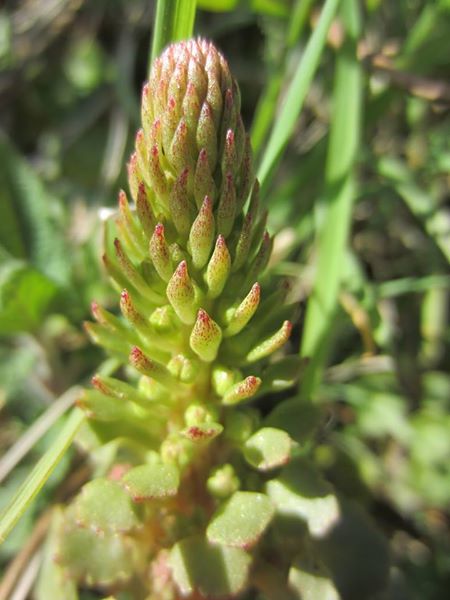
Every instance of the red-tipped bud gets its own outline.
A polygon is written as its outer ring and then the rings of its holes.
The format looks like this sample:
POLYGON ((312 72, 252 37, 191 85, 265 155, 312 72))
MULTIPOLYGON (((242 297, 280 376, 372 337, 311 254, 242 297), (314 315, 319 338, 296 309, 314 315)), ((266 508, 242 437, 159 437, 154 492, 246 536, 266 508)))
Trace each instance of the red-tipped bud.
POLYGON ((173 272, 170 256, 169 249, 166 242, 164 234, 164 227, 160 222, 155 228, 149 244, 149 252, 154 266, 159 276, 166 282, 168 282, 173 272))
POLYGON ((281 327, 276 333, 259 344, 249 352, 246 358, 248 363, 252 363, 268 356, 280 348, 286 343, 290 336, 292 328, 292 324, 288 321, 285 321, 281 327))
POLYGON ((139 347, 135 346, 131 350, 129 357, 130 363, 142 374, 151 378, 166 387, 172 388, 178 384, 165 366, 153 360, 144 354, 144 352, 139 347))
POLYGON ((182 118, 179 123, 173 137, 168 153, 168 158, 174 169, 175 175, 178 175, 181 171, 187 167, 193 170, 195 166, 195 161, 196 149, 192 147, 186 122, 184 118, 182 118))
POLYGON ((227 337, 235 335, 243 329, 254 315, 259 305, 261 289, 259 283, 256 282, 252 287, 250 291, 244 299, 235 310, 231 314, 230 318, 228 319, 229 323, 227 328, 225 329, 224 334, 227 337))
POLYGON ((223 234, 226 239, 231 232, 234 222, 236 207, 236 193, 232 174, 228 172, 223 182, 217 213, 217 228, 219 233, 223 234))
POLYGON ((195 295, 195 291, 191 280, 189 276, 186 261, 182 261, 173 274, 168 284, 166 291, 167 296, 175 312, 181 321, 186 324, 192 324, 195 320, 196 316, 195 295))
POLYGON ((189 168, 185 168, 176 180, 172 188, 169 198, 169 207, 175 228, 181 236, 186 237, 190 231, 191 223, 190 209, 188 191, 189 168))
POLYGON ((190 254, 191 252, 194 267, 198 269, 202 268, 206 263, 210 255, 214 237, 214 231, 215 227, 212 209, 212 203, 210 198, 206 196, 198 214, 191 228, 189 236, 190 254))
POLYGON ((149 177, 152 188, 157 196, 162 199, 166 198, 167 192, 167 184, 165 176, 160 163, 160 152, 157 145, 155 145, 150 149, 149 164, 149 177))
POLYGON ((222 401, 226 405, 231 405, 239 403, 250 398, 256 394, 261 384, 261 379, 254 376, 248 376, 242 381, 231 387, 225 394, 222 401))
POLYGON ((136 202, 136 210, 138 218, 145 233, 149 239, 152 235, 155 224, 155 218, 149 201, 146 192, 145 185, 142 181, 138 187, 136 202))
POLYGON ((209 103, 205 101, 201 109, 196 135, 197 146, 199 150, 206 149, 209 163, 210 171, 213 172, 215 168, 217 159, 217 135, 214 123, 213 113, 209 103))
POLYGON ((129 322, 135 326, 140 326, 144 325, 145 321, 143 317, 139 312, 135 306, 132 300, 128 291, 125 289, 121 292, 120 301, 120 308, 123 315, 129 322))
POLYGON ((220 295, 225 285, 231 269, 231 258, 224 237, 219 235, 216 242, 215 248, 207 267, 206 276, 206 282, 208 286, 208 297, 215 298, 220 295))
POLYGON ((209 196, 214 203, 214 201, 216 194, 216 187, 213 179, 207 152, 206 149, 202 149, 199 154, 194 176, 194 194, 197 207, 200 208, 205 196, 209 196))
POLYGON ((229 129, 226 134, 222 163, 221 167, 224 174, 231 173, 234 175, 236 171, 237 161, 236 149, 235 142, 235 136, 233 131, 229 129))
POLYGON ((136 200, 141 179, 139 172, 136 151, 131 156, 128 164, 127 165, 128 177, 128 181, 131 194, 132 198, 136 200))
POLYGON ((208 314, 205 310, 199 308, 196 321, 191 333, 190 340, 190 348, 198 355, 200 359, 206 362, 212 362, 216 358, 222 338, 222 332, 219 326, 208 314))

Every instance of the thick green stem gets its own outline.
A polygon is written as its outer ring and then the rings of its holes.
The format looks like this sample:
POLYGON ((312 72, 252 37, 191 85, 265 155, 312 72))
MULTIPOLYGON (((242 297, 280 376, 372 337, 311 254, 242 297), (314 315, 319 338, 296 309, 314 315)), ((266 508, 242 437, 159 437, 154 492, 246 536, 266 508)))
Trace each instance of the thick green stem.
POLYGON ((196 9, 196 0, 158 0, 156 11, 155 22, 151 52, 151 58, 149 66, 149 72, 153 61, 167 45, 175 41, 186 39, 192 36, 194 25, 196 9))

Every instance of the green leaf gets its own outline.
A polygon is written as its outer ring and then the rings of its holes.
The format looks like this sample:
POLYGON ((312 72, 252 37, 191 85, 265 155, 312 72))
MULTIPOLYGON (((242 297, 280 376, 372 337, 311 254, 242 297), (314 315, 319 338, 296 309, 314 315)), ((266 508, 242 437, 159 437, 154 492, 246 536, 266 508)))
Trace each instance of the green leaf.
POLYGON ((361 28, 358 2, 354 0, 343 0, 342 5, 342 19, 346 33, 346 40, 336 58, 335 79, 333 97, 333 119, 331 123, 323 196, 318 205, 316 213, 319 223, 316 235, 317 269, 313 290, 308 301, 301 350, 301 355, 312 359, 306 368, 301 385, 302 398, 309 400, 313 396, 320 381, 329 345, 329 338, 334 326, 339 293, 343 274, 344 259, 352 216, 352 208, 356 193, 356 185, 354 167, 359 151, 363 80, 360 61, 357 56, 357 45, 361 28))
POLYGON ((210 11, 215 12, 226 12, 234 10, 237 6, 239 0, 197 0, 197 4, 199 8, 210 11))
POLYGON ((172 576, 182 594, 187 595, 197 592, 206 597, 235 596, 245 588, 247 581, 251 558, 243 549, 210 544, 202 537, 197 536, 182 540, 173 547, 170 560, 172 569, 172 576))
POLYGON ((56 284, 34 268, 18 260, 10 260, 0 267, 0 334, 8 334, 26 331, 34 331, 42 322, 43 317, 47 314, 58 292, 58 288, 56 284))
POLYGON ((79 581, 85 581, 90 585, 110 585, 114 583, 125 582, 130 578, 135 570, 138 559, 137 543, 131 538, 111 533, 100 534, 90 529, 80 528, 72 525, 63 527, 60 533, 58 553, 58 560, 66 569, 69 577, 79 581))
POLYGON ((42 182, 28 164, 16 151, 11 143, 4 136, 0 136, 0 162, 2 166, 0 173, 0 244, 15 258, 28 258, 37 269, 54 281, 63 284, 68 284, 72 263, 64 240, 60 218, 55 214, 59 208, 59 203, 45 188, 42 182))
POLYGON ((207 536, 210 542, 247 549, 252 548, 259 540, 268 526, 274 514, 274 508, 272 503, 266 495, 252 492, 238 492, 234 493, 232 497, 222 505, 212 518, 207 529, 207 536))
POLYGON ((175 465, 159 463, 143 465, 135 467, 128 471, 121 481, 127 493, 130 495, 134 502, 139 502, 155 498, 161 498, 173 496, 177 493, 179 484, 179 472, 175 465))
POLYGON ((285 465, 290 460, 292 444, 292 440, 285 431, 271 427, 264 427, 252 435, 245 443, 243 453, 246 461, 258 470, 265 471, 285 465))
POLYGON ((50 448, 39 461, 29 476, 25 481, 0 517, 0 544, 5 540, 7 536, 41 489, 65 453, 84 420, 84 415, 80 410, 74 409, 61 430, 60 434, 50 448))
POLYGON ((387 582, 389 571, 389 550, 387 542, 362 510, 355 504, 339 498, 340 518, 330 532, 324 537, 315 541, 314 547, 331 576, 342 598, 353 600, 368 600, 373 598, 376 593, 384 589, 387 582))
POLYGON ((140 526, 140 521, 130 497, 117 482, 99 478, 85 484, 75 502, 74 508, 77 522, 80 526, 91 528, 95 532, 126 532, 140 526))
POLYGON ((151 55, 151 63, 157 57, 166 46, 173 42, 189 38, 192 36, 195 18, 196 8, 196 0, 158 0, 156 12, 151 55))
POLYGON ((278 478, 268 481, 266 485, 267 493, 275 505, 277 513, 281 516, 300 520, 305 523, 311 536, 319 538, 325 536, 339 522, 340 514, 338 501, 330 485, 326 483, 312 465, 305 460, 300 459, 293 462, 286 468, 282 472, 278 478))
POLYGON ((64 598, 64 600, 78 600, 78 596, 75 582, 68 578, 64 568, 56 562, 55 557, 58 547, 58 533, 61 529, 64 517, 63 513, 61 509, 55 509, 52 518, 51 528, 45 544, 43 561, 35 591, 36 600, 47 600, 50 598, 64 598))
POLYGON ((262 187, 266 186, 269 176, 274 169, 281 155, 291 136, 302 107, 325 46, 327 33, 334 17, 340 0, 326 0, 320 15, 319 21, 305 49, 303 56, 293 77, 282 106, 267 144, 257 175, 262 187))
POLYGON ((316 561, 301 559, 295 562, 289 571, 288 581, 291 589, 295 591, 299 599, 304 600, 340 600, 340 597, 332 581, 321 566, 316 561))
POLYGON ((278 404, 273 411, 269 414, 264 423, 267 426, 282 429, 288 433, 291 438, 300 444, 304 444, 311 436, 319 424, 321 411, 317 406, 305 402, 301 402, 297 396, 286 400, 278 404))

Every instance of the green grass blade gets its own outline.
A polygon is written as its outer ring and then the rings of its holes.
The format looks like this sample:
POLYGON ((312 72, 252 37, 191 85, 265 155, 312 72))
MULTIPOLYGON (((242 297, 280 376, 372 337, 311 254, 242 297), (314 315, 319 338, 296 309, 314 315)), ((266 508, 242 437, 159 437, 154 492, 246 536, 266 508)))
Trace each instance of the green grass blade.
POLYGON ((193 32, 196 9, 196 0, 158 0, 155 21, 151 54, 151 60, 150 65, 166 46, 172 42, 191 37, 193 32))
POLYGON ((23 514, 45 483, 62 456, 63 456, 84 420, 86 416, 78 409, 74 409, 57 438, 50 449, 45 453, 34 468, 29 477, 27 478, 0 517, 0 544, 4 541, 23 514))
POLYGON ((270 76, 258 102, 255 113, 252 125, 251 134, 252 146, 256 157, 260 151, 270 129, 275 119, 275 115, 279 94, 283 84, 283 81, 286 77, 285 68, 289 61, 287 57, 288 53, 296 44, 303 32, 311 6, 314 0, 298 0, 293 8, 292 17, 288 24, 286 39, 286 44, 280 58, 277 62, 277 67, 270 76))
POLYGON ((294 129, 295 125, 319 62, 326 42, 326 36, 339 4, 341 0, 326 0, 321 13, 317 26, 308 42, 302 59, 299 64, 285 98, 265 150, 257 175, 262 187, 266 186, 270 175, 273 171, 294 129))
POLYGON ((342 16, 346 30, 347 39, 337 56, 335 82, 333 101, 333 111, 325 176, 325 187, 321 206, 321 223, 316 234, 316 242, 318 258, 316 278, 312 293, 308 302, 301 351, 302 356, 310 357, 311 361, 306 370, 302 384, 301 392, 304 399, 313 396, 321 377, 335 314, 338 304, 338 297, 355 192, 354 166, 359 146, 362 91, 362 73, 356 54, 356 50, 360 29, 358 4, 356 0, 343 0, 342 9, 342 16))

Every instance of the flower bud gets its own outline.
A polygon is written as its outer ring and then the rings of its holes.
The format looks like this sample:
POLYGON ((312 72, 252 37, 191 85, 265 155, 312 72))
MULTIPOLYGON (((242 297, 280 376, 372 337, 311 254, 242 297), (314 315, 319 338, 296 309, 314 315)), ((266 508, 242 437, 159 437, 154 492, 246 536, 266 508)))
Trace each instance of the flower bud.
POLYGON ((205 310, 201 309, 198 312, 196 321, 190 337, 190 347, 200 358, 202 360, 206 362, 211 362, 216 358, 222 338, 222 331, 218 324, 209 316, 205 310))
POLYGON ((198 269, 202 268, 209 258, 214 237, 214 219, 212 209, 212 203, 210 198, 206 195, 201 208, 191 228, 189 236, 190 251, 194 267, 198 269))
POLYGON ((182 261, 173 274, 168 284, 166 291, 167 296, 175 312, 181 321, 186 324, 190 324, 194 322, 196 317, 195 292, 193 285, 188 273, 186 261, 182 261))
POLYGON ((221 294, 231 270, 231 259, 224 237, 219 235, 216 242, 215 248, 207 267, 205 280, 208 286, 208 294, 210 298, 215 298, 221 294))

